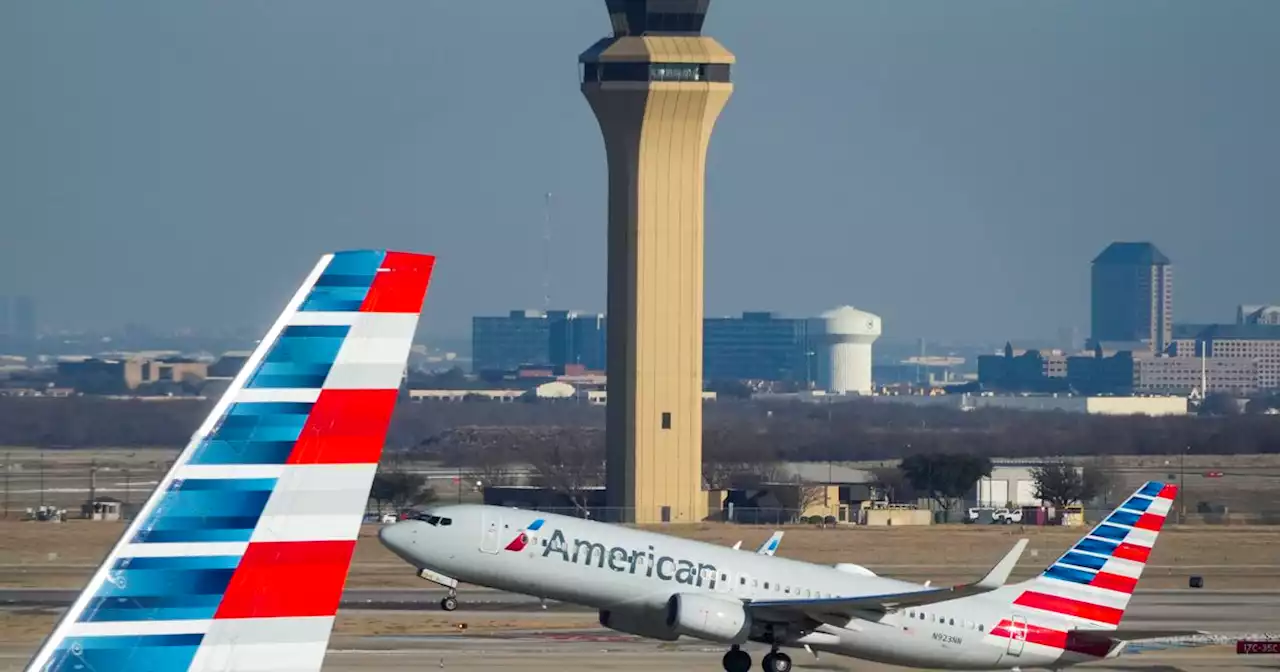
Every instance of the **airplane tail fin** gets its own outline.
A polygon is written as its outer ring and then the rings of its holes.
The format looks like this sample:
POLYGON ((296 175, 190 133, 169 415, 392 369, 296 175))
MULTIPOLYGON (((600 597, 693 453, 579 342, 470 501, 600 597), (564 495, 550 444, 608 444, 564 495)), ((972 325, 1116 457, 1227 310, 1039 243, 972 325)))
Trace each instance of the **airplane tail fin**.
POLYGON ((1145 484, 1040 575, 1017 586, 1023 589, 1014 601, 1015 605, 1065 618, 1080 630, 1116 630, 1131 598, 1177 493, 1177 485, 1152 481, 1145 484))
POLYGON ((784 533, 783 531, 775 531, 757 550, 757 554, 764 555, 773 556, 776 552, 784 533))
POLYGON ((320 670, 434 264, 433 256, 391 251, 347 251, 322 257, 97 571, 30 662, 29 671, 91 670, 110 672, 145 670, 320 670))

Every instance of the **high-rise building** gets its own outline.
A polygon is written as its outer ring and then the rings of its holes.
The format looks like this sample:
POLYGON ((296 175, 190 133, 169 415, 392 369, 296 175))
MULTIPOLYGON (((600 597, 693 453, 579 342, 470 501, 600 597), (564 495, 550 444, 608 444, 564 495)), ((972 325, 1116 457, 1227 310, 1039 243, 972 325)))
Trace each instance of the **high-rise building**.
POLYGON ((769 312, 744 312, 741 318, 727 317, 705 318, 703 330, 704 357, 703 376, 705 381, 752 380, 766 381, 807 382, 814 380, 817 374, 808 342, 808 320, 781 317, 769 312))
POLYGON ((550 323, 549 343, 550 351, 550 363, 555 367, 562 367, 570 365, 580 365, 591 371, 604 371, 606 366, 607 331, 605 315, 599 314, 590 314, 567 311, 549 311, 548 316, 550 323))
POLYGON ((1092 263, 1091 311, 1092 343, 1141 344, 1150 351, 1164 352, 1172 342, 1173 324, 1173 272, 1170 260, 1150 242, 1116 242, 1108 246, 1092 263))
POLYGON ((513 310, 506 316, 487 316, 473 317, 472 338, 472 369, 476 372, 512 371, 522 366, 543 367, 561 367, 567 365, 580 364, 591 370, 603 370, 605 363, 606 332, 604 315, 564 311, 513 310))
POLYGON ((699 521, 707 509, 701 478, 704 176, 706 153, 714 123, 731 94, 730 69, 735 57, 715 40, 701 33, 710 0, 605 0, 614 32, 580 54, 583 92, 601 127, 608 163, 608 329, 607 482, 609 507, 626 522, 699 521))
POLYGON ((472 370, 476 372, 495 371, 510 371, 522 366, 550 366, 550 324, 545 313, 541 311, 512 310, 507 316, 473 316, 472 339, 472 370))

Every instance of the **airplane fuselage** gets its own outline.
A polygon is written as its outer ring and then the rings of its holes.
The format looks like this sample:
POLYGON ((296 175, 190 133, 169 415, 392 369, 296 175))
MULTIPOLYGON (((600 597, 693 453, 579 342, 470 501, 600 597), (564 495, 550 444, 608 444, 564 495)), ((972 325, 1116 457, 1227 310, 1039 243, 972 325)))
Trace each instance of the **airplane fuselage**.
MULTIPOLYGON (((650 532, 569 517, 499 507, 460 505, 434 508, 437 524, 410 520, 382 530, 384 543, 409 563, 472 584, 600 609, 602 622, 615 629, 658 639, 676 639, 665 619, 673 594, 697 594, 738 606, 744 602, 860 596, 935 590, 923 585, 772 556, 758 554, 650 532)), ((887 613, 829 614, 804 625, 765 628, 750 624, 746 639, 829 652, 889 664, 948 669, 983 669, 1061 665, 1079 661, 1065 659, 1061 650, 1026 641, 1026 616, 1018 614, 1006 587, 987 594, 887 613), (1021 637, 1007 635, 1010 623, 1022 623, 1021 637), (1006 636, 992 634, 1003 627, 1006 636)))

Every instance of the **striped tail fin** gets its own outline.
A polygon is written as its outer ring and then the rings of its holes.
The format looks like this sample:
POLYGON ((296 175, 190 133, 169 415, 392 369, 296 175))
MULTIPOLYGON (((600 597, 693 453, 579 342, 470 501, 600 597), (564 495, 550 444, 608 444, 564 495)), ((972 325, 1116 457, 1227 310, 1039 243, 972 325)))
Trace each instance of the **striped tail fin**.
POLYGON ((29 664, 28 671, 90 670, 104 672, 320 670, 434 264, 434 256, 390 251, 347 251, 323 256, 90 581, 29 664))
POLYGON ((1152 481, 1145 484, 1038 577, 1018 585, 1025 590, 1013 602, 1033 613, 1042 612, 1072 623, 1073 629, 1114 630, 1118 627, 1177 493, 1177 485, 1152 481))

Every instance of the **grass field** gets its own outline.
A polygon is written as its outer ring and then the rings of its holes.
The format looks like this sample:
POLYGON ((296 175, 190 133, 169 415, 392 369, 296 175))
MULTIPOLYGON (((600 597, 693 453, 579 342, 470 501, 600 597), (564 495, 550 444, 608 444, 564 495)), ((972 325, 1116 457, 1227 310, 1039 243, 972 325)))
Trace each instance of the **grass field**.
MULTIPOLYGON (((921 581, 954 582, 978 577, 1023 535, 1031 541, 1015 576, 1027 576, 1041 570, 1084 533, 1081 528, 952 525, 948 526, 884 528, 846 527, 827 529, 787 527, 779 555, 819 563, 856 562, 883 574, 921 581)), ((1148 588, 1186 587, 1189 574, 1203 575, 1212 588, 1242 588, 1280 585, 1280 527, 1238 527, 1172 526, 1162 534, 1141 584, 1148 588)), ((0 537, 5 540, 0 552, 0 587, 80 588, 122 531, 123 523, 71 521, 63 523, 0 522, 0 537)), ((363 527, 347 586, 355 588, 416 588, 428 585, 414 576, 412 568, 386 550, 376 539, 377 525, 363 527)), ((726 546, 742 539, 744 548, 753 548, 770 535, 773 528, 719 524, 705 524, 651 529, 726 546)))
MULTIPOLYGON (((97 466, 96 491, 135 503, 143 502, 178 452, 172 449, 111 449, 60 451, 0 448, 0 457, 6 466, 3 487, 10 514, 0 520, 0 587, 79 588, 124 528, 123 524, 73 520, 63 524, 17 522, 21 511, 42 501, 67 508, 73 516, 88 493, 90 466, 97 466)), ((943 582, 962 581, 980 574, 1023 534, 1032 540, 1018 571, 1022 577, 1043 568, 1084 532, 1078 529, 988 526, 938 526, 921 528, 789 527, 779 555, 821 563, 855 562, 885 574, 913 580, 943 582)), ((1155 550, 1143 587, 1185 587, 1188 574, 1202 574, 1211 587, 1240 588, 1280 584, 1280 545, 1280 526, 1264 527, 1187 525, 1170 527, 1155 550)), ((1115 473, 1128 486, 1185 472, 1186 507, 1191 514, 1199 501, 1232 506, 1234 510, 1280 511, 1280 456, 1192 456, 1115 457, 1115 473), (1222 471, 1222 477, 1206 477, 1209 471, 1222 471)), ((376 526, 365 526, 348 583, 352 587, 414 588, 424 586, 410 568, 376 542, 376 526)), ((754 548, 773 528, 711 524, 669 527, 665 532, 727 546, 741 540, 745 548, 754 548)), ((447 500, 452 484, 441 482, 440 489, 447 500)))
MULTIPOLYGON (((6 509, 12 517, 43 503, 66 509, 74 515, 88 496, 91 470, 96 466, 96 476, 93 480, 97 493, 135 504, 145 500, 178 453, 177 448, 56 450, 0 447, 0 470, 4 475, 0 517, 6 509)), ((1280 455, 1203 456, 1192 454, 1184 456, 1115 457, 1113 463, 1119 491, 1134 487, 1146 480, 1164 480, 1185 475, 1184 493, 1187 512, 1193 515, 1201 502, 1241 514, 1252 514, 1267 523, 1280 523, 1280 455), (1220 477, 1205 476, 1211 472, 1222 472, 1220 477)), ((457 487, 450 476, 432 484, 442 499, 452 499, 457 487)), ((882 462, 846 463, 855 468, 881 466, 882 462)), ((409 468, 430 468, 438 465, 422 463, 404 465, 409 468)), ((475 496, 468 491, 463 494, 464 498, 475 496)))

